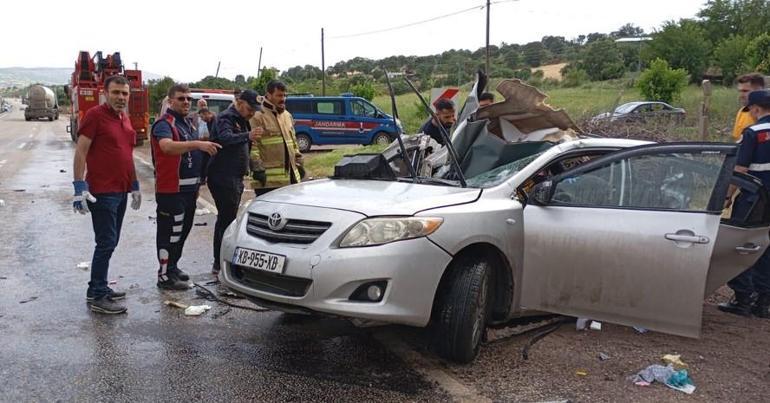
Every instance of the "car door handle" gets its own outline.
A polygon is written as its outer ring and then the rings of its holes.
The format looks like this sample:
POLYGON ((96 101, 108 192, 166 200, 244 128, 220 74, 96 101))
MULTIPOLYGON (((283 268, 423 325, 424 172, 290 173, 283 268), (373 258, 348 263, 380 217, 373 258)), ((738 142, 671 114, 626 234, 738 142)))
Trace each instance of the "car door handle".
POLYGON ((736 252, 743 255, 750 254, 754 254, 758 253, 761 249, 761 245, 749 244, 744 244, 746 245, 738 246, 735 248, 736 252))
POLYGON ((674 233, 669 233, 665 234, 665 239, 677 242, 687 242, 692 243, 705 244, 709 243, 709 238, 705 236, 699 235, 689 235, 674 233))

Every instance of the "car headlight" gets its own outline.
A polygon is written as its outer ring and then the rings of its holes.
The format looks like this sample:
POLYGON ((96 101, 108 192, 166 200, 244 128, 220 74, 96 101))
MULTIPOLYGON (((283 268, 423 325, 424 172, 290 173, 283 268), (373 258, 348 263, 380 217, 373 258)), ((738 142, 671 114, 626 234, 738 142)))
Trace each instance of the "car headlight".
POLYGON ((392 242, 426 236, 437 230, 444 220, 438 217, 389 217, 387 218, 375 218, 365 219, 356 224, 348 231, 340 242, 338 247, 355 247, 380 245, 392 242))

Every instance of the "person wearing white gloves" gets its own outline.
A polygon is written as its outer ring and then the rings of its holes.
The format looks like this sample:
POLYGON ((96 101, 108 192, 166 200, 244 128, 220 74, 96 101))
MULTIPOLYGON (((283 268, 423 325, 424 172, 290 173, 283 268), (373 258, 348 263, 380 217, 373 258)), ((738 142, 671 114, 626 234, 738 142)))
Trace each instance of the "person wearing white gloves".
POLYGON ((136 134, 127 115, 127 105, 130 94, 129 82, 122 76, 111 76, 105 82, 106 103, 88 110, 85 115, 80 126, 74 159, 74 188, 73 209, 80 214, 91 213, 96 245, 91 264, 91 275, 85 298, 92 312, 107 314, 125 313, 127 309, 117 301, 124 299, 127 294, 108 288, 109 261, 118 243, 129 192, 131 196, 131 207, 137 211, 142 203, 133 158, 133 150, 136 140, 136 134))

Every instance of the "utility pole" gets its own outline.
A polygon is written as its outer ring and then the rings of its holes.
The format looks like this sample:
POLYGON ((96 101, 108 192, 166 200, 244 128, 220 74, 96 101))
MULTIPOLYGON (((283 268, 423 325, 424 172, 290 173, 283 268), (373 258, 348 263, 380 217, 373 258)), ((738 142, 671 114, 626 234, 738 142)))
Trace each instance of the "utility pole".
POLYGON ((326 87, 325 66, 325 62, 324 39, 324 28, 321 28, 321 53, 322 61, 321 59, 322 67, 321 65, 322 75, 322 96, 326 96, 326 87))
POLYGON ((218 74, 220 69, 221 63, 221 61, 218 61, 218 65, 216 71, 215 78, 218 78, 218 74))
POLYGON ((261 72, 261 68, 262 52, 263 48, 261 46, 260 48, 258 66, 257 79, 259 79, 261 72))
POLYGON ((486 65, 486 69, 485 73, 489 76, 490 72, 490 52, 489 48, 490 44, 490 5, 491 1, 487 0, 486 7, 486 65))

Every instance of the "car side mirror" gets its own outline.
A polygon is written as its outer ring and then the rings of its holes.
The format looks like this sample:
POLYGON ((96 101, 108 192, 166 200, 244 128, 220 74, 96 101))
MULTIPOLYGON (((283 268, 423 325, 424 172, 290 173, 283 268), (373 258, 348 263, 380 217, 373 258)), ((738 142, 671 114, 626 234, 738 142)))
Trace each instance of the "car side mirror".
POLYGON ((554 191, 554 186, 552 181, 548 180, 537 184, 534 188, 531 193, 530 198, 535 204, 543 206, 549 204, 552 198, 554 191))

